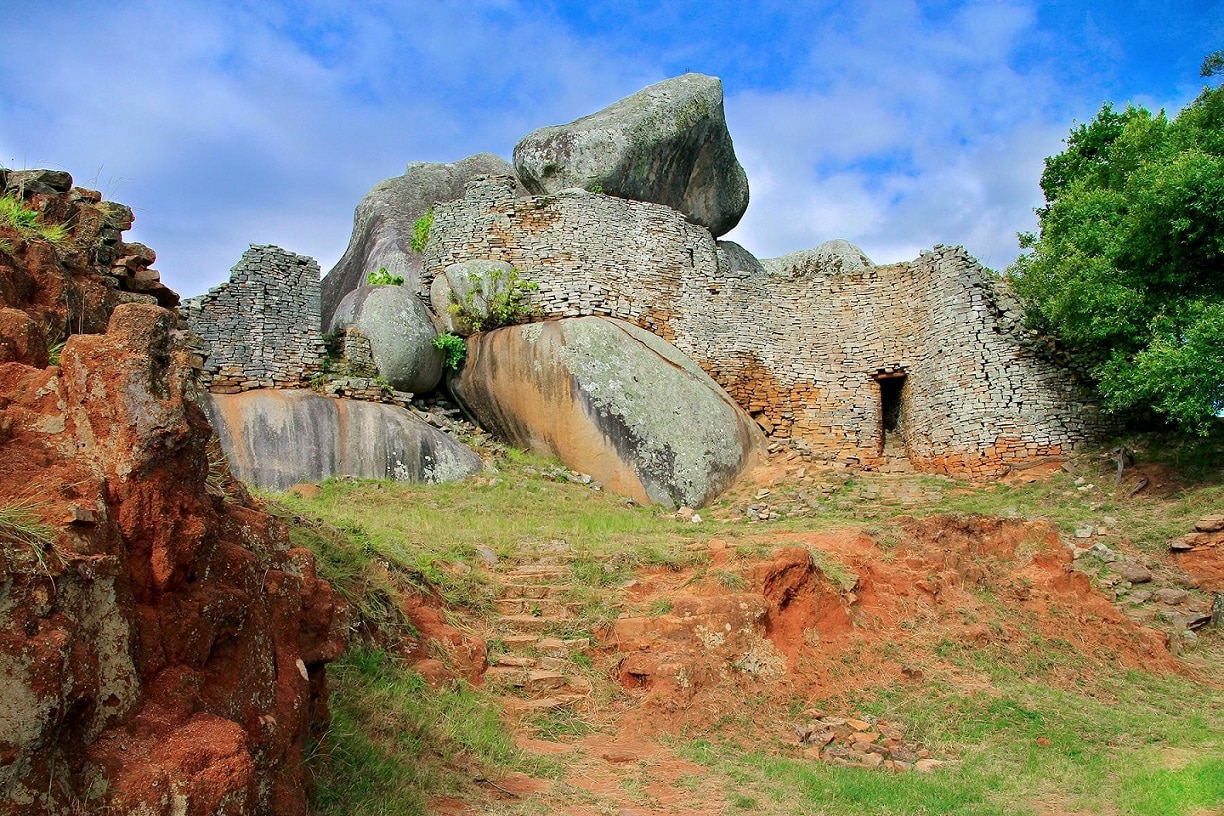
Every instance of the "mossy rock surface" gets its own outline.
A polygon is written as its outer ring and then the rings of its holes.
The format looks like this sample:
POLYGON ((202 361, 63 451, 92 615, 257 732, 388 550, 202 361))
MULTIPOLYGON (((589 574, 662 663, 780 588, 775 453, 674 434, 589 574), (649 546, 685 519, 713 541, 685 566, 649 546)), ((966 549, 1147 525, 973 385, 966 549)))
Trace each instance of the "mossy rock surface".
POLYGON ((602 317, 585 317, 508 327, 470 337, 467 364, 450 382, 452 392, 483 427, 511 444, 559 459, 569 467, 588 474, 606 488, 639 501, 697 508, 707 503, 733 483, 759 452, 764 438, 755 424, 711 378, 669 343, 629 323, 602 317))

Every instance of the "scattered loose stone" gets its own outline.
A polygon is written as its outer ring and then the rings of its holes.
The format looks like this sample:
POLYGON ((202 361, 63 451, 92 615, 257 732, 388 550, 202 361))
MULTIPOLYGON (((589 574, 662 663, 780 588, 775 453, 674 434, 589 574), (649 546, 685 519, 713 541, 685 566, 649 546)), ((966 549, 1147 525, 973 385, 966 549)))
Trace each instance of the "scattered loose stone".
POLYGON ((1114 563, 1111 568, 1116 573, 1125 580, 1133 584, 1139 584, 1151 582, 1153 576, 1150 570, 1143 566, 1132 562, 1123 561, 1114 563))
POLYGON ((1172 588, 1165 588, 1157 591, 1154 594, 1155 599, 1161 603, 1168 605, 1173 606, 1183 603, 1188 599, 1189 595, 1188 591, 1172 588))
POLYGON ((1207 533, 1224 531, 1224 514, 1219 515, 1212 515, 1206 516, 1199 520, 1195 525, 1195 530, 1199 532, 1207 533))
POLYGON ((946 763, 930 759, 930 753, 918 743, 906 742, 898 723, 891 723, 868 716, 853 718, 820 715, 819 711, 811 710, 805 714, 815 717, 812 721, 793 725, 805 758, 821 760, 828 763, 853 767, 880 768, 895 772, 914 770, 917 762, 928 761, 928 771, 946 763))

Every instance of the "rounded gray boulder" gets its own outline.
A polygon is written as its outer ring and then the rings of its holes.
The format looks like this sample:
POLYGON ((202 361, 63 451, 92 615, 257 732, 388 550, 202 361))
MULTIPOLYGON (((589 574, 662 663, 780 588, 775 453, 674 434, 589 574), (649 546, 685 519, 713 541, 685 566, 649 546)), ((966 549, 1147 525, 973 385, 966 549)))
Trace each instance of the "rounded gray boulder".
POLYGON ((764 439, 758 427, 710 377, 669 343, 631 324, 603 317, 582 317, 498 329, 469 338, 467 363, 448 383, 453 393, 481 426, 513 445, 562 460, 568 467, 589 474, 605 488, 638 501, 699 508, 730 486, 753 460, 764 439))
POLYGON ((802 279, 818 275, 831 276, 862 273, 873 269, 875 265, 859 247, 843 239, 832 239, 812 249, 797 251, 778 258, 760 260, 761 265, 772 275, 790 279, 802 279))
POLYGON ((329 335, 355 329, 369 340, 371 355, 379 374, 398 390, 418 394, 427 393, 435 389, 442 375, 443 354, 433 343, 438 333, 431 316, 421 301, 403 285, 362 286, 344 297, 337 307, 328 328, 329 335))
POLYGON ((747 208, 749 197, 748 179, 736 156, 725 118, 721 80, 699 74, 686 74, 648 87, 598 112, 571 123, 539 129, 522 139, 514 149, 514 166, 524 186, 534 194, 548 194, 576 187, 634 200, 664 204, 682 213, 689 222, 707 227, 715 238, 733 229, 747 208))

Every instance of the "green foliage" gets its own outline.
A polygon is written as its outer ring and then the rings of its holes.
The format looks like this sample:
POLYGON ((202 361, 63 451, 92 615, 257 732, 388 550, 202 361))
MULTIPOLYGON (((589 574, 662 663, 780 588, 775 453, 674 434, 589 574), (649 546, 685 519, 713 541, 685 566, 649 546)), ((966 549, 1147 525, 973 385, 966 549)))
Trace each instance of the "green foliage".
MULTIPOLYGON (((26 206, 24 202, 14 196, 1 196, 0 201, 0 226, 7 226, 16 230, 25 239, 41 239, 53 244, 63 243, 68 234, 68 228, 61 224, 48 224, 44 222, 40 213, 26 206)), ((4 251, 11 251, 11 244, 7 244, 4 251)))
POLYGON ((595 183, 588 188, 589 192, 598 194, 604 192, 603 184, 595 183))
POLYGON ((765 805, 756 812, 843 814, 956 814, 978 816, 1040 812, 1109 813, 1162 816, 1215 812, 1224 801, 1224 764, 1219 757, 1218 690, 1214 688, 1193 706, 1184 706, 1185 695, 1198 695, 1202 686, 1191 679, 1119 672, 1091 692, 1061 690, 1014 675, 1003 678, 988 692, 957 694, 938 682, 904 695, 885 688, 862 703, 861 711, 907 725, 905 730, 939 757, 957 756, 961 759, 930 773, 890 773, 833 765, 762 750, 758 742, 701 739, 679 745, 686 757, 707 767, 713 778, 723 777, 726 793, 752 798, 765 805))
POLYGON ((453 292, 449 311, 468 325, 473 333, 526 322, 539 316, 539 310, 529 302, 530 295, 539 290, 538 284, 521 277, 517 269, 511 269, 507 274, 499 269, 491 269, 483 275, 473 272, 469 276, 470 288, 461 302, 453 292))
POLYGON ((62 353, 65 346, 65 341, 61 341, 49 347, 48 352, 48 364, 54 366, 60 366, 62 353))
POLYGON ((1224 74, 1224 49, 1210 53, 1204 60, 1201 66, 1200 72, 1200 76, 1204 77, 1208 77, 1220 74, 1224 74))
POLYGON ((0 505, 0 540, 25 545, 39 549, 51 546, 55 539, 53 529, 40 521, 35 513, 38 505, 32 502, 16 502, 16 503, 0 505))
POLYGON ((1021 245, 1032 250, 1007 271, 1034 327, 1060 337, 1094 376, 1107 409, 1129 415, 1153 413, 1186 431, 1206 434, 1224 407, 1224 280, 1218 271, 1224 263, 1224 88, 1207 89, 1174 119, 1131 106, 1120 112, 1106 103, 1093 121, 1073 129, 1061 154, 1049 158, 1040 182, 1048 204, 1038 211, 1041 235, 1021 234, 1021 245))
POLYGON ((433 345, 444 353, 444 367, 453 370, 458 370, 466 358, 467 349, 465 339, 449 332, 444 332, 433 339, 433 345))
POLYGON ((413 236, 411 242, 411 250, 415 253, 422 253, 428 241, 429 235, 432 225, 434 216, 432 207, 425 214, 414 222, 413 229, 413 236))
POLYGON ((367 284, 372 286, 391 285, 403 285, 404 281, 403 277, 399 275, 393 275, 388 271, 386 267, 381 267, 375 272, 369 273, 367 277, 367 284))

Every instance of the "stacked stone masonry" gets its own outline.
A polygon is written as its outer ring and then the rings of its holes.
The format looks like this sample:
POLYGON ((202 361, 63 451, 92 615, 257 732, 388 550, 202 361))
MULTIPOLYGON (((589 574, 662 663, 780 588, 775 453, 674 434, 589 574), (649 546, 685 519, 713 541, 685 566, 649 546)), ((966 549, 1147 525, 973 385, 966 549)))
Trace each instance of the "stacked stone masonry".
POLYGON ((437 205, 423 264, 422 297, 427 298, 430 281, 451 263, 474 259, 505 260, 541 287, 535 298, 547 317, 606 315, 631 321, 665 338, 692 357, 775 437, 786 438, 820 458, 867 466, 880 463, 896 444, 916 467, 937 472, 984 477, 1000 474, 1010 466, 1064 453, 1101 433, 1107 425, 1074 372, 1054 362, 1039 341, 1024 330, 1019 305, 963 248, 938 246, 912 262, 839 272, 770 263, 770 271, 733 244, 720 242, 667 207, 574 190, 551 196, 516 198, 514 178, 495 176, 474 179, 464 200, 437 205), (885 435, 886 420, 896 431, 885 435))
POLYGON ((215 392, 232 393, 259 388, 290 388, 300 386, 322 371, 325 350, 320 328, 320 268, 315 260, 273 246, 251 245, 231 272, 231 280, 198 297, 183 301, 182 311, 192 330, 206 341, 208 356, 204 371, 205 383, 215 392))

